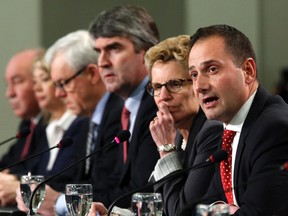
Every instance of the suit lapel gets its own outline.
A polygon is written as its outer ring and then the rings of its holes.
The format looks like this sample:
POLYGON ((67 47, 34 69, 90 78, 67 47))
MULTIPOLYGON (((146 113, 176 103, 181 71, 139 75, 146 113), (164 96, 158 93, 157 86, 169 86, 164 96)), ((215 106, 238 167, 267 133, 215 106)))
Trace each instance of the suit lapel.
POLYGON ((127 161, 124 165, 124 171, 121 179, 123 180, 128 173, 131 166, 131 158, 136 155, 138 154, 137 149, 137 144, 139 141, 139 137, 141 137, 141 134, 145 134, 145 130, 149 130, 149 125, 151 120, 155 117, 157 109, 156 105, 154 101, 154 98, 152 97, 145 91, 142 98, 136 118, 135 122, 131 139, 129 143, 128 151, 128 155, 132 155, 132 157, 130 156, 127 161))
POLYGON ((95 146, 95 150, 105 145, 114 138, 115 135, 120 132, 121 128, 121 112, 123 105, 123 101, 121 98, 114 94, 110 94, 109 98, 105 106, 105 110, 103 114, 99 128, 98 134, 96 140, 97 145, 95 146), (104 135, 106 132, 107 136, 104 135))
MULTIPOLYGON (((269 95, 268 94, 263 88, 259 87, 256 93, 254 100, 246 118, 243 125, 238 145, 237 150, 235 161, 234 172, 234 186, 237 185, 241 184, 241 182, 238 182, 238 178, 236 178, 240 173, 240 167, 242 155, 246 145, 250 144, 245 142, 246 138, 254 124, 255 121, 258 117, 262 111, 265 104, 269 95)), ((239 197, 237 188, 235 189, 236 197, 239 197)))
POLYGON ((193 148, 195 148, 194 143, 197 136, 202 127, 206 120, 206 117, 204 113, 200 107, 199 111, 195 117, 193 121, 192 127, 190 129, 189 135, 187 143, 186 151, 185 152, 186 156, 186 160, 185 162, 184 160, 184 165, 185 163, 187 167, 192 164, 193 164, 190 157, 188 156, 190 155, 193 148), (187 161, 188 160, 189 158, 189 161, 187 161))

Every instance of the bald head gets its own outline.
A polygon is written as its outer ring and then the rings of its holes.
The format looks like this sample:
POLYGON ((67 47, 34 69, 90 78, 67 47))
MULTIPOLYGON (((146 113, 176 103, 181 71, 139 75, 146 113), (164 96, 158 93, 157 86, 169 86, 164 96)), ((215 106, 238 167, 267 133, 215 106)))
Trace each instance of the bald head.
POLYGON ((14 55, 7 64, 5 78, 7 86, 6 93, 6 97, 7 97, 15 115, 20 118, 25 119, 29 119, 36 116, 39 112, 39 107, 33 91, 33 84, 32 73, 33 65, 34 61, 42 56, 44 52, 42 49, 28 49, 19 52, 14 55))

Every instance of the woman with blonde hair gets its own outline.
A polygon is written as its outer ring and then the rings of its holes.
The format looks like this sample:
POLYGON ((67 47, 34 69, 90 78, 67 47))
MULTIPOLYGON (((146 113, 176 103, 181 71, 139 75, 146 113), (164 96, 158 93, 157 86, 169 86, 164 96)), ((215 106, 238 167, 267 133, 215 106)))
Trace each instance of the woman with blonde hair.
MULTIPOLYGON (((193 92, 193 83, 188 73, 188 58, 190 50, 189 42, 190 40, 188 35, 179 35, 181 36, 166 39, 148 50, 145 56, 145 62, 149 72, 150 82, 147 86, 147 90, 154 98, 159 111, 154 119, 150 124, 150 130, 153 138, 158 148, 160 158, 156 165, 152 176, 156 181, 175 171, 195 166, 200 163, 204 163, 207 158, 217 150, 218 141, 223 130, 223 125, 219 122, 207 120, 193 92)), ((192 170, 183 175, 155 186, 155 190, 162 193, 166 215, 178 215, 181 209, 190 202, 203 196, 207 190, 214 172, 214 166, 208 166, 204 168, 192 170)))

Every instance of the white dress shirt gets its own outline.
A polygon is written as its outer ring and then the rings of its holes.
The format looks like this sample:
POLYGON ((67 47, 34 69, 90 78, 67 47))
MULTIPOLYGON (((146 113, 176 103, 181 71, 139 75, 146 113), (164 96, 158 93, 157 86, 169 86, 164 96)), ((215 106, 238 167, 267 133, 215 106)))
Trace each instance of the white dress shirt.
MULTIPOLYGON (((78 117, 69 110, 67 110, 59 119, 51 121, 47 127, 46 128, 46 134, 48 142, 49 148, 53 147, 59 143, 63 137, 65 131, 69 128, 72 123, 72 122, 78 117)), ((50 151, 50 155, 49 160, 47 167, 47 171, 52 169, 58 154, 59 150, 59 148, 55 148, 50 151)))
MULTIPOLYGON (((235 159, 237 150, 242 127, 250 109, 256 93, 256 90, 240 109, 230 122, 229 124, 223 124, 225 129, 236 131, 236 134, 233 140, 232 145, 232 186, 234 189, 234 182, 233 184, 234 175, 234 171, 235 159)), ((233 189, 233 196, 234 204, 237 205, 238 205, 235 197, 235 193, 233 189)))

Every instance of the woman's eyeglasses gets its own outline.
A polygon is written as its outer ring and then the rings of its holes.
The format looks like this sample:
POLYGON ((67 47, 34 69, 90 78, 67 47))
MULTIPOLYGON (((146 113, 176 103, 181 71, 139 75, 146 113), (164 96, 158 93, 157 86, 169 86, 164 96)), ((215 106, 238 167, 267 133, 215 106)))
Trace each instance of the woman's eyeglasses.
POLYGON ((160 83, 148 83, 148 85, 146 87, 147 92, 152 96, 159 96, 161 92, 162 87, 165 86, 168 92, 173 93, 179 92, 182 88, 184 84, 185 81, 192 81, 192 79, 172 79, 162 84, 160 83))

